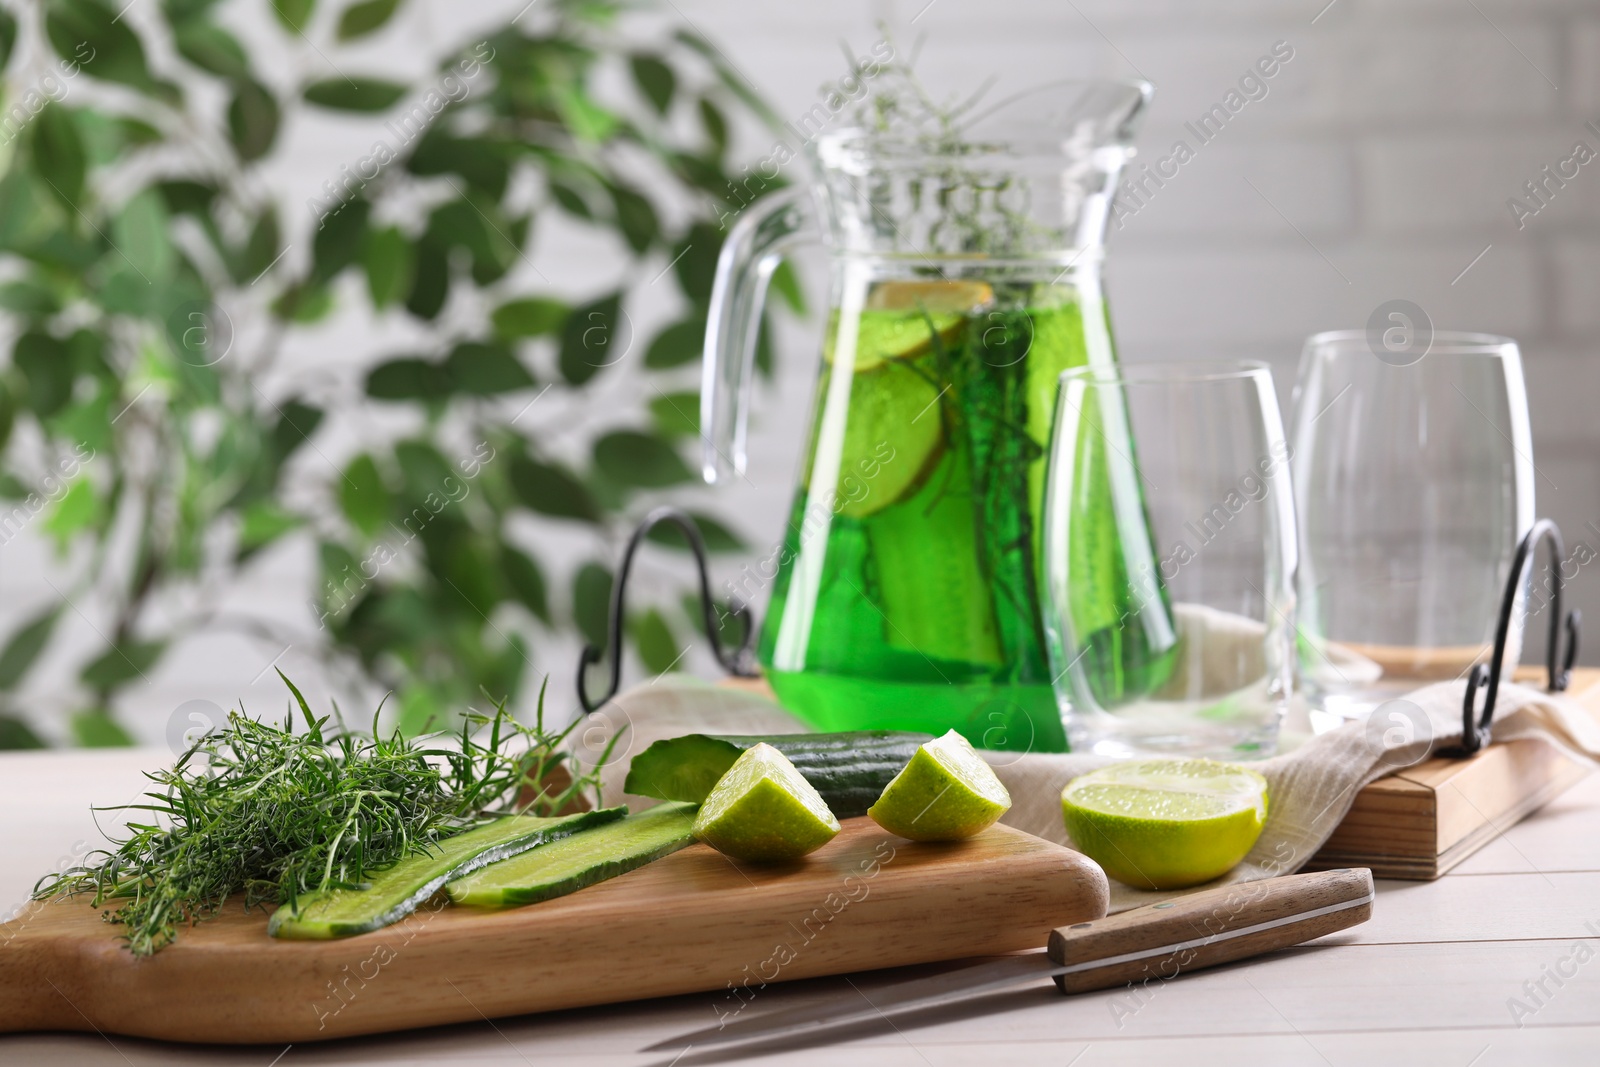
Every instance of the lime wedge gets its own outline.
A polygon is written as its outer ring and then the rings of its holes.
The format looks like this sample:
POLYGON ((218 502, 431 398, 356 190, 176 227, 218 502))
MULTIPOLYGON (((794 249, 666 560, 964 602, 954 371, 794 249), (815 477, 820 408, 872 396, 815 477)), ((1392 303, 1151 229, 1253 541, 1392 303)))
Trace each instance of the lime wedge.
POLYGON ((1231 764, 1202 759, 1142 761, 1116 765, 1073 779, 1063 791, 1062 802, 1066 828, 1077 847, 1099 863, 1109 876, 1131 886, 1148 889, 1176 889, 1201 884, 1223 875, 1241 861, 1257 841, 1268 814, 1268 783, 1259 773, 1231 764))
POLYGON ((887 831, 917 841, 955 840, 970 837, 989 827, 1011 807, 1011 799, 1003 784, 964 737, 953 730, 921 746, 903 770, 887 785, 877 802, 868 811, 869 816, 887 831))
POLYGON ((737 859, 761 862, 792 861, 826 844, 840 831, 840 825, 818 792, 782 753, 769 744, 759 743, 744 751, 708 795, 692 826, 696 838, 737 859))

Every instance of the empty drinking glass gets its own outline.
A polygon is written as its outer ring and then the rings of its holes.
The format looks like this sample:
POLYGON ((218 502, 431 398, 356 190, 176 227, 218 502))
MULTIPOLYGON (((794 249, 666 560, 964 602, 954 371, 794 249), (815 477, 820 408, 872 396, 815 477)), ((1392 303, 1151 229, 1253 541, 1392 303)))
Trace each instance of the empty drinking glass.
MULTIPOLYGON (((1305 345, 1296 390, 1292 460, 1302 541, 1299 578, 1301 678, 1317 729, 1329 728, 1428 682, 1463 677, 1491 652, 1498 607, 1516 545, 1534 521, 1534 467, 1525 388, 1517 345, 1507 338, 1467 333, 1434 333, 1431 344, 1401 358, 1360 330, 1313 335, 1305 345)), ((1513 669, 1520 654, 1523 614, 1520 604, 1508 636, 1505 669, 1513 669)))
POLYGON ((1259 363, 1185 363, 1085 367, 1062 374, 1050 454, 1044 539, 1047 637, 1058 700, 1072 750, 1117 756, 1160 754, 1253 758, 1271 754, 1293 683, 1293 627, 1296 539, 1286 440, 1269 368, 1259 363))

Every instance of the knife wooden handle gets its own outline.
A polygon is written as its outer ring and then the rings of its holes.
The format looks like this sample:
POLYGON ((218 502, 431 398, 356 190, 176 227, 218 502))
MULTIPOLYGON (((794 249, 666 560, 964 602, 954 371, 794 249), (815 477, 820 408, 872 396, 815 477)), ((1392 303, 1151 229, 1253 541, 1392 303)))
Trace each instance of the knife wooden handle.
POLYGON ((1054 978, 1062 992, 1074 993, 1151 980, 1164 980, 1195 969, 1233 961, 1302 942, 1364 922, 1371 916, 1374 888, 1370 869, 1360 868, 1301 874, 1229 885, 1054 930, 1049 937, 1048 954, 1054 963, 1074 969, 1054 978))

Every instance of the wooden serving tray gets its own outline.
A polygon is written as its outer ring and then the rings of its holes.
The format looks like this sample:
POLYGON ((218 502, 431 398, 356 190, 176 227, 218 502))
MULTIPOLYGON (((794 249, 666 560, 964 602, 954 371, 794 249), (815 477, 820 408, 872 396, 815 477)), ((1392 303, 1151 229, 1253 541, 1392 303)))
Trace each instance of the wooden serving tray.
POLYGON ((803 862, 786 868, 740 865, 699 844, 603 884, 542 904, 492 913, 432 904, 400 924, 367 935, 331 942, 277 941, 266 934, 266 915, 231 906, 215 918, 182 931, 174 944, 149 959, 134 959, 95 910, 80 902, 39 903, 0 928, 0 1032, 34 1030, 96 1031, 189 1042, 302 1042, 706 990, 707 1023, 739 1013, 765 983, 1043 947, 1052 928, 1104 916, 1109 896, 1100 867, 1074 851, 1000 825, 960 844, 924 845, 891 836, 865 818, 846 820, 841 835, 803 862))
MULTIPOLYGON (((1355 866, 1371 867, 1375 877, 1430 881, 1449 871, 1517 822, 1544 806, 1590 773, 1592 767, 1566 757, 1550 745, 1529 740, 1491 745, 1468 760, 1430 759, 1369 784, 1357 796, 1345 819, 1306 867, 1313 870, 1355 866)), ((1600 718, 1600 669, 1581 668, 1573 670, 1567 692, 1600 718)), ((1543 685, 1543 669, 1519 671, 1517 679, 1543 685)))

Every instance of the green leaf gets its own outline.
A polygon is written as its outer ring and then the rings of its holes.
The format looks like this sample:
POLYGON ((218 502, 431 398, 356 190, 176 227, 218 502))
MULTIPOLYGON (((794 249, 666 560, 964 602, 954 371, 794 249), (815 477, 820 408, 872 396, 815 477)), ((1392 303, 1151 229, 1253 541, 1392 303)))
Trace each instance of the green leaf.
POLYGON ((656 395, 648 404, 658 433, 665 438, 692 437, 699 435, 700 394, 696 391, 656 395))
POLYGON ((524 506, 537 513, 556 518, 566 518, 596 523, 601 519, 600 510, 588 488, 570 472, 561 467, 544 463, 525 455, 514 455, 510 463, 509 482, 516 497, 524 506))
POLYGON ((403 84, 370 77, 351 78, 337 77, 316 82, 306 87, 303 93, 304 99, 308 102, 328 109, 359 112, 377 112, 385 110, 397 103, 406 93, 407 87, 403 84))
POLYGON ((168 231, 169 220, 162 197, 156 189, 147 188, 129 200, 115 218, 112 228, 112 239, 121 258, 152 285, 163 286, 170 280, 177 263, 176 253, 170 241, 168 231))
POLYGON ((253 282, 280 258, 281 250, 281 240, 276 205, 269 203, 262 211, 255 223, 237 262, 236 280, 249 284, 253 282))
POLYGON ((287 29, 297 34, 302 34, 309 20, 315 5, 315 0, 268 0, 280 23, 287 29))
POLYGON ((74 218, 83 193, 87 168, 86 150, 70 111, 61 105, 52 103, 46 106, 33 123, 32 136, 33 161, 35 169, 52 193, 67 209, 74 218))
POLYGON ((12 633, 0 655, 0 690, 10 691, 16 688, 47 645, 60 614, 60 606, 53 606, 25 623, 12 633))
POLYGON ((209 215, 218 194, 217 188, 211 184, 188 180, 171 180, 157 183, 155 188, 160 192, 168 212, 173 215, 188 214, 203 220, 209 215))
MULTIPOLYGON (((15 17, 8 11, 0 8, 0 70, 8 63, 14 46, 17 34, 17 23, 15 17)), ((19 746, 6 746, 0 740, 0 747, 21 747, 19 746)))
POLYGON ((227 114, 229 137, 235 151, 243 162, 253 162, 263 157, 270 151, 280 125, 280 111, 276 98, 269 89, 254 80, 246 79, 236 83, 227 114))
MULTIPOLYGON (((747 551, 748 546, 737 534, 718 519, 703 512, 688 512, 699 528, 708 552, 721 554, 747 551)), ((647 537, 651 542, 687 551, 690 547, 687 536, 675 525, 661 524, 652 528, 647 537)))
POLYGON ((607 187, 613 199, 617 224, 629 246, 636 254, 643 253, 654 243, 660 233, 659 222, 655 211, 649 200, 635 191, 622 185, 612 184, 607 187))
POLYGON ((362 253, 363 264, 367 278, 369 294, 375 308, 384 308, 397 301, 409 291, 412 284, 414 267, 414 255, 412 243, 398 227, 392 226, 368 231, 362 253))
POLYGON ((66 493, 59 500, 51 513, 42 525, 42 530, 53 537, 59 549, 64 550, 78 533, 94 525, 100 514, 100 502, 90 478, 81 477, 74 481, 66 493))
POLYGON ((34 750, 48 747, 43 739, 24 721, 14 716, 5 715, 0 717, 0 750, 34 750))
POLYGON ((726 119, 712 100, 702 97, 698 104, 702 125, 711 144, 714 158, 720 159, 727 149, 728 143, 728 128, 726 119))
POLYGON ((676 258, 674 269, 682 291, 692 302, 703 305, 709 301, 722 239, 721 233, 710 223, 698 222, 692 225, 684 240, 674 247, 673 253, 676 258))
POLYGON ((422 241, 416 248, 416 260, 412 284, 405 306, 414 316, 426 320, 433 320, 442 309, 448 297, 450 282, 450 273, 447 249, 429 241, 422 241))
POLYGON ((800 316, 807 314, 807 305, 798 277, 789 260, 781 260, 771 276, 770 285, 772 289, 780 294, 791 311, 800 316))
POLYGON ((79 746, 91 748, 126 747, 136 744, 133 737, 104 710, 85 710, 74 715, 71 722, 72 732, 79 746))
POLYGON ((682 652, 664 616, 656 609, 652 608, 630 620, 629 630, 642 661, 649 672, 656 675, 663 674, 677 664, 682 652))
POLYGON ((85 666, 80 673, 81 680, 93 690, 100 692, 108 691, 136 677, 140 677, 154 666, 165 648, 165 641, 129 641, 120 646, 114 646, 85 666))
POLYGON ((71 397, 75 374, 69 351, 63 342, 41 331, 32 330, 18 338, 12 352, 12 363, 20 369, 27 384, 27 400, 29 406, 40 419, 47 418, 63 408, 71 397))
POLYGON ((445 360, 445 371, 455 391, 473 395, 488 396, 525 389, 535 384, 534 379, 511 351, 502 345, 469 341, 458 344, 445 360))
POLYGON ((591 562, 583 565, 575 575, 573 590, 573 618, 581 633, 589 643, 602 650, 606 648, 610 598, 613 580, 611 572, 601 564, 591 562))
POLYGON ((556 108, 567 128, 578 141, 593 144, 601 143, 611 136, 619 124, 617 116, 593 100, 579 86, 568 84, 555 84, 548 90, 554 98, 556 108))
POLYGON ((271 439, 274 459, 280 463, 285 460, 315 434, 324 417, 324 411, 298 400, 291 400, 277 406, 279 417, 273 428, 271 439))
POLYGON ((342 511, 355 527, 370 537, 383 528, 389 517, 393 504, 392 497, 373 458, 369 454, 363 453, 353 459, 347 466, 339 483, 339 497, 342 511))
POLYGON ((535 561, 524 553, 506 544, 501 549, 500 565, 502 573, 513 596, 543 622, 550 623, 552 618, 548 602, 548 590, 544 574, 535 561))
MULTIPOLYGON (((4 382, 0 380, 0 451, 8 443, 15 423, 16 405, 11 389, 6 386, 4 382)), ((0 487, 0 495, 4 495, 4 490, 0 487)), ((10 475, 0 475, 0 477, 15 477, 10 475)), ((0 532, 5 528, 0 525, 0 532)))
POLYGON ((652 369, 662 369, 675 367, 700 360, 703 356, 705 323, 703 319, 696 318, 673 324, 664 328, 651 343, 645 354, 645 366, 652 369))
POLYGON ((46 32, 53 48, 61 58, 95 78, 121 83, 143 90, 152 90, 156 86, 149 74, 143 49, 139 39, 125 19, 120 19, 118 9, 100 0, 51 0, 46 9, 46 32))
POLYGON ((676 85, 676 77, 671 67, 654 55, 637 54, 629 58, 634 83, 659 114, 664 116, 670 108, 676 85))
POLYGON ((378 365, 368 374, 365 387, 367 395, 375 399, 400 401, 415 400, 435 400, 448 396, 451 386, 450 378, 442 366, 424 359, 409 357, 388 361, 378 365))
POLYGON ((321 284, 331 280, 348 266, 355 262, 362 249, 371 208, 370 202, 360 197, 356 197, 342 203, 340 207, 325 217, 313 240, 313 261, 312 284, 321 284))
POLYGON ((400 0, 365 0, 347 7, 339 19, 337 36, 340 41, 350 41, 375 32, 386 24, 394 14, 400 0))
POLYGON ((595 464, 603 475, 618 485, 640 488, 660 488, 693 480, 694 475, 669 443, 658 436, 631 431, 618 431, 603 436, 594 445, 595 464))
POLYGON ((0 284, 0 309, 28 316, 46 316, 59 312, 61 305, 54 291, 35 280, 24 278, 0 284))
POLYGON ((194 65, 213 74, 230 79, 244 79, 250 76, 249 60, 243 48, 233 35, 215 24, 199 19, 179 22, 174 29, 174 43, 180 55, 194 65))
POLYGON ((569 185, 552 179, 548 181, 548 187, 551 194, 560 206, 568 213, 584 220, 592 220, 594 216, 593 211, 584 196, 569 185))
POLYGON ((614 293, 597 301, 574 310, 564 323, 558 366, 565 380, 574 385, 583 385, 603 368, 622 358, 631 339, 620 305, 621 293, 614 293))
POLYGON ((303 525, 303 520, 298 516, 284 510, 273 501, 262 500, 251 505, 242 512, 239 533, 239 550, 241 559, 270 544, 289 532, 303 525))
POLYGON ((508 340, 556 334, 569 314, 569 307, 561 301, 545 298, 526 298, 508 302, 495 309, 490 317, 497 335, 508 340))

